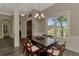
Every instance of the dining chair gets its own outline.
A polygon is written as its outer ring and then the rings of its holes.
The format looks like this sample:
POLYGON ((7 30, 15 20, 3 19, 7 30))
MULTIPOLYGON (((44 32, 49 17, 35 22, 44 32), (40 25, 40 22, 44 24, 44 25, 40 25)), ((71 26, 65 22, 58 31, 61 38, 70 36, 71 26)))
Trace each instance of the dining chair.
POLYGON ((66 42, 63 43, 65 44, 58 45, 60 49, 61 52, 60 55, 63 55, 64 49, 65 51, 65 46, 66 42))
POLYGON ((59 45, 55 45, 57 46, 52 46, 51 48, 47 50, 48 54, 48 55, 53 56, 62 56, 64 51, 59 45))
POLYGON ((59 54, 62 55, 65 49, 65 44, 61 44, 63 45, 59 45, 60 51, 63 52, 59 54))
POLYGON ((21 44, 23 48, 23 54, 25 52, 26 48, 25 47, 27 40, 26 38, 22 38, 21 40, 21 44))
POLYGON ((39 55, 39 48, 36 46, 32 44, 31 45, 31 41, 30 43, 28 39, 28 43, 27 41, 25 46, 26 48, 26 55, 33 55, 31 56, 35 55, 39 55))
POLYGON ((56 44, 60 47, 58 48, 61 48, 62 53, 65 49, 66 41, 62 41, 64 42, 58 43, 56 44))

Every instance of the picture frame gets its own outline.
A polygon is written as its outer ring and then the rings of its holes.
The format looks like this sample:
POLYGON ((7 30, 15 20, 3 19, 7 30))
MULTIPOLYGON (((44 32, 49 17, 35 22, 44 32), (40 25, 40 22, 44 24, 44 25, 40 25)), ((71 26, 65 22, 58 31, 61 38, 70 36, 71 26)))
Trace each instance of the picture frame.
POLYGON ((7 25, 3 25, 3 29, 4 33, 7 33, 7 25))

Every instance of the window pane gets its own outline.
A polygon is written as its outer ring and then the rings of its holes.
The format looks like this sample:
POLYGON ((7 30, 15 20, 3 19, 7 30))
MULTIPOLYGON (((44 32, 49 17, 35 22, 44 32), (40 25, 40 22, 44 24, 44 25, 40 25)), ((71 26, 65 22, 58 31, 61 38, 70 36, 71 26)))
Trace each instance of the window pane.
POLYGON ((56 33, 57 37, 61 37, 61 28, 56 28, 56 33))
POLYGON ((68 22, 66 21, 68 20, 64 21, 62 25, 64 26, 62 27, 68 27, 68 22))
MULTIPOLYGON (((62 28, 58 28, 57 27, 56 32, 57 37, 62 37, 61 30, 62 32, 62 28)), ((63 28, 63 37, 66 38, 67 36, 67 31, 68 29, 67 28, 63 28)))
POLYGON ((61 27, 60 23, 58 21, 57 23, 57 27, 61 27))
POLYGON ((48 35, 50 35, 54 36, 54 19, 55 18, 51 17, 49 18, 48 19, 48 35))
POLYGON ((68 27, 67 16, 65 15, 61 15, 63 16, 59 16, 57 19, 57 25, 56 23, 57 26, 56 31, 57 37, 65 37, 63 38, 67 37, 67 31, 68 27))
POLYGON ((52 26, 48 26, 48 35, 52 35, 53 37, 54 33, 54 28, 52 26))
POLYGON ((53 18, 48 18, 48 25, 54 25, 54 18, 52 17, 53 18))
POLYGON ((67 36, 67 30, 68 30, 65 26, 63 29, 63 37, 66 38, 67 36))

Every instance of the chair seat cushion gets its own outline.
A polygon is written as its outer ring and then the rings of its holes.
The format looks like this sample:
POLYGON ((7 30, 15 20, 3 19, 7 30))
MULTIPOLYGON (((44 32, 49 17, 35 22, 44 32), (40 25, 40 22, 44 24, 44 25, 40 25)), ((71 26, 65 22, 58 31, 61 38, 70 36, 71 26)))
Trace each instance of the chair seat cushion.
POLYGON ((39 48, 35 46, 32 46, 32 50, 33 52, 38 50, 39 48))
MULTIPOLYGON (((52 53, 52 48, 51 49, 48 49, 47 52, 52 53)), ((52 47, 55 49, 58 49, 56 47, 52 47)))
POLYGON ((48 53, 52 53, 52 49, 48 49, 47 51, 48 53))
POLYGON ((57 50, 54 50, 53 53, 53 55, 57 55, 55 56, 59 55, 59 52, 61 51, 57 50))
POLYGON ((52 48, 56 49, 58 48, 54 47, 52 48))

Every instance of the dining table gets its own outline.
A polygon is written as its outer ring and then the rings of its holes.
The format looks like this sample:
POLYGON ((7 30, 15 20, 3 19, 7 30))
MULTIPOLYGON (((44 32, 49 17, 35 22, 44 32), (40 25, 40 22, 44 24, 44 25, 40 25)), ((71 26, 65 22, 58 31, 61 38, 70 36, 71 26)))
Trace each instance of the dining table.
POLYGON ((43 50, 43 54, 40 55, 47 55, 47 51, 46 53, 47 49, 48 49, 52 46, 56 44, 57 43, 56 39, 49 37, 39 37, 33 36, 31 40, 34 45, 38 47, 42 50, 43 50))

